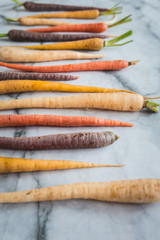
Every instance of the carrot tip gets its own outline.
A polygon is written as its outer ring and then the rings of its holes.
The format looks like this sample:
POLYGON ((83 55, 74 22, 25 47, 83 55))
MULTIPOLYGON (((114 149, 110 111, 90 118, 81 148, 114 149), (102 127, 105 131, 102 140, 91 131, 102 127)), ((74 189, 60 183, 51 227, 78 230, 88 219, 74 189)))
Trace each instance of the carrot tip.
POLYGON ((120 138, 117 134, 116 136, 115 134, 116 140, 120 138))
POLYGON ((141 61, 139 60, 134 60, 136 61, 128 62, 129 67, 131 65, 135 65, 141 61))

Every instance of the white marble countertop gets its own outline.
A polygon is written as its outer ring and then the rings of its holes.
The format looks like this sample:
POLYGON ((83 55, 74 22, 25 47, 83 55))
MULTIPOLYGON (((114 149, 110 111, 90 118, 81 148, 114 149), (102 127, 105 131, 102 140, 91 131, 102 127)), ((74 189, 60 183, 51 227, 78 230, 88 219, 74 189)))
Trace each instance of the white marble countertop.
MULTIPOLYGON (((27 190, 55 185, 79 182, 106 181, 125 179, 148 178, 159 178, 160 156, 159 138, 160 128, 160 115, 145 111, 134 113, 124 113, 108 111, 84 110, 76 110, 22 109, 20 110, 1 111, 0 114, 30 114, 28 113, 97 116, 131 122, 136 126, 132 128, 85 128, 81 129, 75 128, 62 128, 40 127, 12 128, 0 129, 0 136, 8 136, 12 137, 27 136, 38 136, 57 133, 84 131, 97 131, 110 130, 118 134, 120 138, 117 142, 110 146, 100 149, 63 150, 27 151, 0 150, 0 156, 13 157, 19 157, 41 159, 53 159, 85 161, 97 163, 107 163, 120 164, 125 162, 126 166, 122 168, 99 168, 89 169, 67 170, 34 173, 6 174, 0 175, 0 192, 27 190)), ((143 239, 148 240, 152 239, 156 240, 160 239, 160 218, 159 214, 160 208, 160 203, 149 205, 126 205, 106 203, 92 201, 74 200, 62 201, 39 203, 17 204, 0 204, 0 240, 50 240, 54 239, 59 240, 91 239, 130 240, 143 239)), ((159 79, 160 75, 160 58, 159 54, 160 44, 160 37, 159 33, 160 21, 159 15, 160 7, 158 0, 151 1, 147 0, 134 1, 122 0, 121 3, 124 7, 123 12, 119 17, 120 18, 129 14, 133 14, 133 22, 122 25, 109 30, 108 33, 119 35, 131 29, 134 31, 133 37, 134 42, 122 47, 107 48, 101 51, 105 56, 105 60, 124 59, 129 61, 139 59, 141 60, 139 64, 118 72, 85 72, 79 73, 80 79, 72 83, 76 84, 98 86, 112 88, 121 88, 135 91, 146 96, 156 96, 160 95, 160 83, 159 79)), ((14 17, 18 17, 31 14, 22 8, 15 10, 11 9, 14 4, 9 0, 4 1, 0 0, 0 32, 4 33, 13 28, 22 29, 26 28, 15 24, 7 24, 2 16, 14 17)), ((0 96, 1 100, 30 97, 68 95, 64 93, 40 92, 42 93, 35 93, 11 94, 0 96)), ((116 1, 92 0, 78 2, 77 4, 98 6, 103 7, 112 7, 116 1)), ((56 0, 54 3, 68 4, 75 4, 75 1, 56 0)), ((0 45, 13 45, 16 43, 6 40, 0 40, 0 45)), ((59 62, 41 63, 38 65, 46 65, 59 64, 59 62)), ((100 17, 97 21, 105 21, 111 17, 100 17)), ((63 65, 74 61, 61 61, 63 65)), ((6 71, 6 69, 0 67, 0 71, 6 71)), ((47 0, 48 3, 53 1, 47 0)))

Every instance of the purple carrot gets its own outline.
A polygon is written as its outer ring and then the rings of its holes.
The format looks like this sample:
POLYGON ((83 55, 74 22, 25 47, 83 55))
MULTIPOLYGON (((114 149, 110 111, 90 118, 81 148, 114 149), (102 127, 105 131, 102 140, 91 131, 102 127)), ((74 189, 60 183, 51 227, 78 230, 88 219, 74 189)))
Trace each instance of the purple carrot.
POLYGON ((0 137, 0 148, 5 149, 27 150, 35 150, 56 149, 66 149, 87 148, 97 148, 106 146, 111 144, 119 138, 118 136, 111 132, 106 131, 104 132, 87 132, 59 134, 51 135, 36 137, 17 137, 13 138, 9 137, 0 137))
POLYGON ((117 4, 110 9, 106 8, 102 8, 89 6, 82 6, 64 5, 54 4, 40 3, 36 3, 31 1, 27 1, 23 3, 18 0, 12 0, 18 4, 18 5, 13 8, 15 8, 20 6, 24 6, 28 11, 35 11, 33 12, 40 11, 68 11, 85 10, 91 10, 96 9, 103 12, 104 11, 108 12, 108 16, 110 14, 116 14, 121 12, 118 12, 122 10, 122 7, 118 6, 120 4, 117 4))
POLYGON ((32 80, 37 80, 58 81, 67 81, 79 79, 79 77, 77 76, 69 75, 65 75, 50 73, 39 73, 33 72, 35 73, 21 72, 0 72, 0 80, 32 80))
POLYGON ((94 34, 85 34, 87 33, 81 34, 63 34, 40 32, 32 32, 20 30, 10 30, 8 33, 0 34, 0 37, 7 37, 11 40, 13 41, 26 42, 51 42, 56 41, 60 42, 65 41, 71 41, 87 39, 92 38, 101 38, 103 39, 111 37, 115 37, 114 35, 110 35, 94 34))

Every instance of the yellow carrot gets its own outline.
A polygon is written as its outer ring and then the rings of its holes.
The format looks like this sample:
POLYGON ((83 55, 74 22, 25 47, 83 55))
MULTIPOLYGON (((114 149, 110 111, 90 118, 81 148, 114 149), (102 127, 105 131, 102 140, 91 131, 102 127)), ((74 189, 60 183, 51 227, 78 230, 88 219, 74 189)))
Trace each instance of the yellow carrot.
POLYGON ((80 183, 69 184, 57 186, 54 186, 46 188, 37 189, 26 191, 13 192, 5 193, 0 193, 0 202, 3 203, 34 202, 39 201, 52 201, 56 200, 77 199, 90 199, 102 201, 113 202, 141 204, 142 203, 152 203, 160 201, 160 179, 138 179, 134 180, 126 180, 106 182, 80 183))
POLYGON ((65 18, 86 19, 95 19, 99 17, 100 15, 104 15, 103 11, 102 14, 99 10, 95 9, 96 10, 90 10, 74 11, 63 12, 49 13, 39 14, 28 16, 30 18, 65 18))
POLYGON ((0 81, 0 94, 13 93, 31 91, 51 91, 70 92, 127 92, 132 93, 132 92, 128 90, 114 89, 109 89, 105 88, 88 86, 74 85, 63 83, 46 81, 30 80, 6 80, 4 81, 0 81))
POLYGON ((14 158, 0 157, 0 173, 4 173, 23 172, 42 171, 57 170, 64 169, 83 168, 102 167, 121 167, 125 165, 100 164, 97 164, 85 162, 76 161, 66 160, 42 160, 30 159, 18 158, 14 158))
POLYGON ((22 24, 22 25, 31 26, 41 25, 41 26, 43 25, 48 26, 46 25, 54 26, 69 25, 72 23, 59 21, 43 18, 32 18, 26 17, 22 17, 16 20, 22 24))
POLYGON ((0 59, 1 61, 12 62, 38 62, 62 60, 73 59, 89 59, 102 58, 105 56, 102 54, 94 54, 86 53, 75 51, 60 51, 62 50, 50 51, 32 50, 22 49, 14 47, 2 47, 4 46, 0 47, 0 59))

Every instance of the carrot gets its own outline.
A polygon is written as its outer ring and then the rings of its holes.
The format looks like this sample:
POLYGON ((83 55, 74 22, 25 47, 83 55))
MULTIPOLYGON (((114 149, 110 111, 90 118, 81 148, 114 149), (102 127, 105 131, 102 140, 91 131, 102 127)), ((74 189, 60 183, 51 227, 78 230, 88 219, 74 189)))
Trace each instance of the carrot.
POLYGON ((83 63, 73 64, 64 65, 46 66, 36 66, 28 65, 16 64, 12 64, 1 62, 0 61, 0 66, 6 67, 8 68, 15 69, 23 71, 38 72, 69 72, 88 71, 111 71, 120 70, 129 66, 137 64, 139 62, 138 60, 130 62, 123 60, 116 60, 112 61, 100 61, 83 63))
POLYGON ((77 24, 65 25, 50 27, 44 28, 40 28, 28 29, 25 31, 38 32, 88 32, 97 33, 101 33, 105 31, 109 28, 120 25, 121 24, 126 23, 132 21, 131 16, 132 15, 128 15, 128 16, 124 18, 113 24, 109 25, 110 22, 114 20, 114 18, 109 22, 92 23, 82 24, 77 24))
POLYGON ((51 73, 46 73, 26 72, 0 72, 0 80, 16 80, 14 79, 21 80, 26 80, 24 79, 33 80, 41 80, 46 81, 44 80, 53 81, 69 81, 79 79, 79 76, 57 74, 51 73))
POLYGON ((71 41, 87 39, 94 38, 106 38, 115 37, 114 35, 110 35, 94 34, 62 34, 48 33, 30 32, 25 31, 21 30, 10 30, 8 33, 4 34, 0 34, 0 37, 8 37, 9 39, 13 41, 28 42, 44 42, 63 41, 71 41))
MULTIPOLYGON (((87 109, 85 108, 92 109, 102 109, 120 111, 139 111, 145 108, 149 109, 154 112, 158 112, 158 107, 160 104, 150 101, 146 100, 146 98, 138 94, 127 93, 121 92, 111 92, 109 93, 92 93, 68 96, 52 97, 27 98, 3 101, 0 101, 0 110, 14 109, 25 108, 44 108, 63 109, 67 108, 74 109, 81 108, 87 109)), ((150 99, 152 98, 147 98, 150 99)))
MULTIPOLYGON (((101 16, 108 15, 110 15, 108 11, 105 11, 101 12, 97 9, 92 9, 94 10, 89 10, 73 11, 64 12, 54 13, 47 13, 39 14, 28 16, 30 18, 62 18, 79 19, 96 19, 101 16)), ((112 11, 112 14, 116 14, 119 12, 115 12, 113 13, 112 11)))
POLYGON ((121 165, 101 164, 97 164, 85 162, 76 161, 66 160, 38 160, 32 159, 16 158, 0 157, 0 173, 6 173, 25 172, 42 171, 57 170, 64 169, 83 168, 103 167, 121 167, 126 165, 121 165))
POLYGON ((107 119, 98 118, 96 117, 76 116, 67 116, 49 115, 45 115, 34 114, 30 115, 0 115, 0 127, 4 127, 33 126, 46 126, 67 127, 73 127, 92 126, 97 127, 104 126, 111 127, 116 126, 131 127, 134 125, 133 124, 125 122, 107 119))
POLYGON ((116 44, 116 42, 118 42, 127 37, 131 36, 133 33, 131 30, 120 36, 108 41, 104 41, 103 39, 99 38, 94 38, 82 40, 66 42, 49 44, 37 45, 19 45, 15 47, 21 47, 31 49, 51 50, 65 50, 63 49, 72 50, 92 50, 97 51, 102 49, 105 47, 117 46, 121 46, 129 43, 133 41, 133 40, 119 44, 116 44))
POLYGON ((64 185, 54 186, 46 188, 36 189, 28 191, 11 192, 5 193, 0 193, 0 202, 3 203, 34 202, 39 201, 50 201, 72 199, 89 199, 101 201, 113 202, 141 204, 144 203, 152 203, 160 201, 160 179, 136 179, 134 180, 125 180, 106 182, 81 183, 68 184, 64 185))
POLYGON ((7 80, 5 81, 1 81, 0 84, 0 94, 13 93, 31 91, 50 91, 69 92, 125 92, 134 93, 128 90, 114 89, 109 89, 105 88, 88 86, 74 85, 63 83, 45 81, 23 80, 7 80))
POLYGON ((107 146, 115 142, 115 141, 120 137, 111 132, 106 131, 104 132, 87 132, 71 133, 59 134, 51 135, 36 137, 0 137, 0 148, 5 149, 29 150, 37 150, 56 149, 67 149, 88 148, 98 148, 102 147, 107 146))
MULTIPOLYGON (((29 26, 44 25, 54 26, 69 25, 73 23, 70 22, 64 22, 51 19, 43 18, 35 18, 25 17, 21 17, 16 19, 14 18, 6 17, 5 20, 8 21, 18 22, 22 25, 29 26)), ((110 24, 114 22, 116 18, 116 15, 114 15, 112 19, 104 23, 106 24, 110 24)), ((126 22, 132 21, 130 20, 124 20, 124 24, 126 22)), ((74 24, 75 26, 75 23, 74 24)))
POLYGON ((6 17, 5 20, 8 21, 19 22, 21 25, 28 26, 45 25, 44 26, 50 25, 48 26, 53 26, 68 25, 72 23, 68 22, 64 22, 51 19, 41 18, 37 18, 21 17, 16 19, 8 17, 6 17))
POLYGON ((108 11, 108 14, 112 14, 119 13, 121 13, 117 11, 123 10, 121 9, 123 8, 118 5, 120 4, 117 4, 110 9, 106 8, 93 7, 83 6, 63 5, 55 4, 37 3, 30 1, 25 2, 23 3, 17 0, 11 0, 17 3, 18 5, 13 8, 15 8, 20 6, 24 6, 27 10, 32 11, 66 11, 83 10, 98 9, 100 11, 108 11))
POLYGON ((0 59, 1 61, 14 62, 38 62, 62 60, 75 59, 89 59, 102 58, 105 56, 102 54, 94 54, 86 53, 75 51, 65 51, 67 50, 61 51, 63 50, 50 51, 34 50, 22 49, 14 47, 0 47, 0 59))

